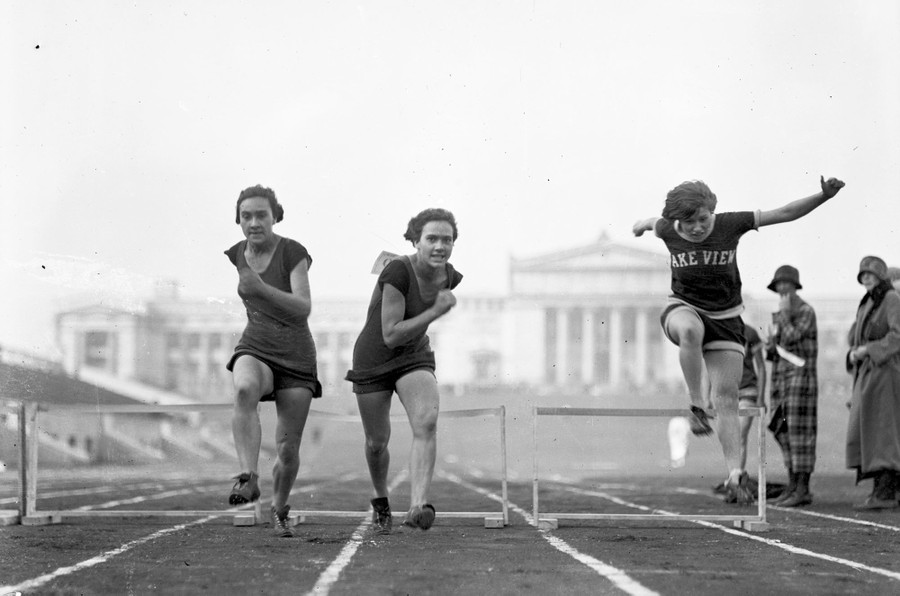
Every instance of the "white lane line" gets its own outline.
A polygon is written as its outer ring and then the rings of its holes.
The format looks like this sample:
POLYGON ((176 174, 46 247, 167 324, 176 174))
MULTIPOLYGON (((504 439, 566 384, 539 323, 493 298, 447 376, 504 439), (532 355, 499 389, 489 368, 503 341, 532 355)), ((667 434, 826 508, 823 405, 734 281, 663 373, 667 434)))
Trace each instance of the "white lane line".
MULTIPOLYGON (((333 586, 338 580, 343 570, 350 562, 362 543, 370 522, 368 513, 346 543, 338 555, 318 578, 315 585, 305 594, 317 596, 327 596, 333 586)), ((390 484, 388 488, 390 492, 407 477, 407 471, 401 471, 390 484)))
MULTIPOLYGON (((92 488, 78 489, 60 489, 53 491, 38 491, 38 497, 41 499, 93 495, 112 492, 115 491, 120 492, 123 490, 145 490, 153 488, 163 488, 163 485, 158 483, 143 483, 138 485, 108 486, 104 486, 92 488)), ((0 505, 19 502, 19 496, 5 498, 0 498, 0 505)))
POLYGON ((362 543, 364 535, 370 523, 366 517, 355 530, 336 558, 332 561, 323 573, 319 577, 313 588, 306 594, 310 595, 323 596, 327 595, 332 587, 337 581, 344 568, 348 565, 362 543))
POLYGON ((104 563, 112 558, 136 547, 171 533, 179 531, 195 525, 206 523, 217 518, 213 516, 164 529, 147 536, 134 540, 114 549, 71 566, 58 568, 54 571, 23 582, 16 585, 0 586, 0 594, 5 594, 36 589, 57 578, 104 563))
POLYGON ((193 493, 203 492, 192 488, 190 489, 184 489, 161 492, 150 495, 140 496, 127 499, 108 501, 103 503, 78 507, 73 511, 88 511, 102 509, 107 509, 120 506, 129 505, 180 496, 193 493))
MULTIPOLYGON (((539 530, 541 536, 556 549, 571 557, 590 568, 627 594, 638 596, 659 596, 658 593, 641 584, 622 570, 612 566, 577 550, 547 530, 539 530)), ((492 492, 472 484, 452 474, 440 472, 440 476, 498 502, 502 503, 502 497, 492 492)), ((529 525, 536 526, 533 516, 512 502, 508 502, 508 507, 524 518, 529 525)))
MULTIPOLYGON (((166 535, 197 525, 203 524, 219 518, 216 516, 209 516, 204 518, 170 527, 127 543, 117 548, 71 566, 61 567, 50 573, 27 580, 16 585, 0 586, 0 594, 4 595, 10 593, 19 592, 38 588, 57 578, 104 563, 112 558, 136 547, 166 535)), ((305 491, 314 490, 334 483, 329 481, 316 484, 305 485, 294 489, 291 494, 305 491)), ((251 506, 245 505, 240 507, 227 510, 225 511, 240 511, 251 506)), ((356 475, 348 474, 341 478, 354 478, 356 475)), ((102 504, 95 507, 103 507, 108 504, 102 504)))
MULTIPOLYGON (((784 508, 773 505, 767 505, 768 508, 786 512, 799 514, 858 525, 867 526, 896 532, 900 532, 900 527, 871 521, 839 516, 817 512, 799 508, 784 508)), ((698 495, 715 498, 703 491, 683 487, 676 490, 680 493, 698 495)))
MULTIPOLYGON (((888 577, 892 579, 900 580, 900 573, 885 569, 871 566, 858 562, 813 551, 785 543, 779 540, 774 540, 732 529, 715 523, 697 520, 689 522, 725 532, 734 536, 752 540, 796 554, 802 555, 846 566, 856 570, 866 571, 888 577)), ((620 505, 656 514, 674 515, 675 513, 664 510, 652 508, 623 500, 615 496, 600 492, 581 489, 574 487, 563 487, 566 491, 587 496, 592 496, 605 499, 620 505)))

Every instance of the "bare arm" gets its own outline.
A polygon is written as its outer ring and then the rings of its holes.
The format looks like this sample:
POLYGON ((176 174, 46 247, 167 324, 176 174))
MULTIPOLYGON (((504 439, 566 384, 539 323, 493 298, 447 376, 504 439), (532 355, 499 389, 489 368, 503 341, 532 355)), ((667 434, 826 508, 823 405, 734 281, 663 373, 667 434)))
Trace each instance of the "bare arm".
POLYGON ((659 217, 652 217, 642 220, 640 220, 633 225, 633 234, 639 238, 644 232, 653 231, 656 223, 659 217))
POLYGON ((796 200, 776 209, 760 212, 759 227, 794 221, 806 215, 836 195, 845 183, 835 178, 830 178, 826 181, 822 175, 820 179, 821 191, 811 196, 796 200))
POLYGON ((284 311, 292 315, 304 318, 308 317, 311 311, 311 296, 308 275, 308 259, 302 259, 290 273, 291 292, 282 291, 265 283, 258 274, 249 267, 239 268, 239 287, 242 291, 264 299, 284 311))
POLYGON ((456 304, 456 300, 451 291, 445 289, 441 290, 432 306, 413 318, 404 320, 405 308, 405 297, 396 287, 386 282, 383 287, 382 300, 382 329, 383 339, 387 347, 392 349, 402 345, 425 331, 430 323, 444 315, 456 304))

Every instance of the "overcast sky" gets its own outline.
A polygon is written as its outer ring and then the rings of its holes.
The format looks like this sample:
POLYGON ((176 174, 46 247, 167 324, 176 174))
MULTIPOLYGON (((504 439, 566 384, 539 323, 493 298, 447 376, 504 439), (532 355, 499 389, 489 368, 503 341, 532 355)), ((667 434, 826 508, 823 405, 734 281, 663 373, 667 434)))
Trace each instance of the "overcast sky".
POLYGON ((374 280, 369 269, 379 251, 410 252, 402 237, 407 220, 424 207, 442 206, 456 213, 461 233, 452 261, 467 276, 459 294, 505 293, 509 259, 592 243, 601 235, 663 252, 659 239, 629 237, 633 221, 660 213, 667 190, 687 179, 704 179, 720 197, 718 211, 771 208, 818 191, 820 175, 841 177, 848 185, 836 198, 803 220, 747 234, 738 253, 746 293, 761 295, 778 264, 797 265, 807 294, 861 294, 854 276, 860 257, 871 252, 900 265, 898 179, 900 154, 900 4, 894 0, 773 2, 569 1, 328 2, 96 1, 88 2, 3 2, 0 6, 0 192, 5 220, 0 265, 4 283, 0 345, 38 352, 53 352, 53 312, 86 298, 127 307, 148 296, 157 279, 175 279, 187 297, 233 297, 237 276, 222 251, 243 237, 234 221, 234 203, 241 188, 260 183, 274 189, 285 206, 285 220, 274 229, 305 244, 315 260, 310 275, 314 299, 347 296, 367 298, 374 280))

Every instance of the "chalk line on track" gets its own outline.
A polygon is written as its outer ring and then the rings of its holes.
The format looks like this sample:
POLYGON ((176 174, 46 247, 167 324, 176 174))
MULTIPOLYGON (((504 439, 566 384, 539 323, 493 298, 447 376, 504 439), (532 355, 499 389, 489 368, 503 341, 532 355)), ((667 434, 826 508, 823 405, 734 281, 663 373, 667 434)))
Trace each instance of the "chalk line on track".
MULTIPOLYGON (((644 586, 623 571, 577 550, 547 530, 538 530, 541 536, 556 549, 590 568, 609 581, 615 586, 628 594, 636 596, 659 596, 658 593, 644 586)), ((441 477, 498 502, 502 502, 502 497, 492 492, 472 484, 452 474, 446 473, 438 473, 441 477)), ((508 507, 524 518, 529 525, 536 527, 536 523, 531 514, 509 501, 508 507)))
MULTIPOLYGON (((785 508, 767 504, 767 508, 775 509, 775 510, 805 515, 811 517, 815 517, 859 525, 867 526, 896 532, 900 532, 900 527, 871 521, 839 516, 797 508, 785 508)), ((683 487, 677 489, 678 492, 709 497, 714 498, 703 491, 683 487)))
MULTIPOLYGON (((94 495, 124 490, 144 490, 157 487, 162 488, 162 484, 154 482, 155 483, 143 483, 132 486, 104 486, 91 488, 71 489, 64 489, 53 491, 43 491, 39 493, 42 499, 61 497, 80 496, 94 495)), ((15 497, 0 498, 0 505, 14 503, 18 503, 20 497, 14 496, 15 497)))
MULTIPOLYGON (((351 536, 338 555, 319 577, 316 583, 306 595, 326 596, 337 581, 344 568, 348 565, 362 543, 366 531, 370 524, 368 513, 351 536)), ((388 487, 389 491, 393 489, 407 478, 407 471, 403 470, 397 475, 388 487)))
MULTIPOLYGON (((698 520, 688 522, 719 530, 731 535, 755 541, 784 550, 791 553, 810 557, 885 576, 900 581, 900 573, 885 569, 866 565, 858 562, 813 551, 777 540, 769 539, 740 531, 707 521, 698 520)), ((566 491, 587 496, 592 496, 605 499, 617 504, 656 514, 663 514, 672 515, 675 513, 664 510, 656 509, 630 502, 602 492, 584 490, 576 487, 563 487, 566 491)))
POLYGON ((88 568, 101 564, 116 556, 126 552, 136 547, 171 533, 177 532, 192 526, 207 523, 217 517, 211 516, 202 519, 164 529, 139 539, 134 540, 114 549, 71 566, 61 567, 50 573, 39 576, 11 586, 0 586, 0 594, 36 589, 57 578, 88 568))
MULTIPOLYGON (((92 558, 69 566, 59 568, 52 572, 27 580, 16 585, 0 586, 0 594, 5 594, 38 588, 57 578, 104 563, 113 558, 128 551, 137 546, 147 543, 164 536, 193 526, 207 523, 218 518, 217 516, 209 516, 204 518, 170 527, 130 542, 92 558)), ((292 490, 291 495, 304 491, 313 490, 332 483, 330 481, 316 484, 301 486, 292 490)), ((235 508, 224 511, 239 511, 249 506, 235 508)), ((341 477, 354 479, 356 475, 346 475, 341 477)), ((96 507, 102 507, 102 503, 96 507)))

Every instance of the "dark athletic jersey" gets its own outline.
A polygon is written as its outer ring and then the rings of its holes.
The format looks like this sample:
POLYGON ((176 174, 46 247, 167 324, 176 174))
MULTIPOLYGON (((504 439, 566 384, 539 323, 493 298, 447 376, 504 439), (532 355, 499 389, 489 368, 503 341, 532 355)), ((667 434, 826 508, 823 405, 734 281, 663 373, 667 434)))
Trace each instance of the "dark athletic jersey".
POLYGON ((664 241, 670 253, 670 265, 672 276, 672 292, 675 300, 685 302, 705 314, 718 318, 738 316, 742 312, 741 283, 737 260, 737 248, 739 240, 744 233, 758 227, 758 212, 745 211, 714 214, 713 229, 709 236, 701 242, 692 242, 682 237, 678 232, 673 221, 660 218, 655 224, 655 234, 664 241))

